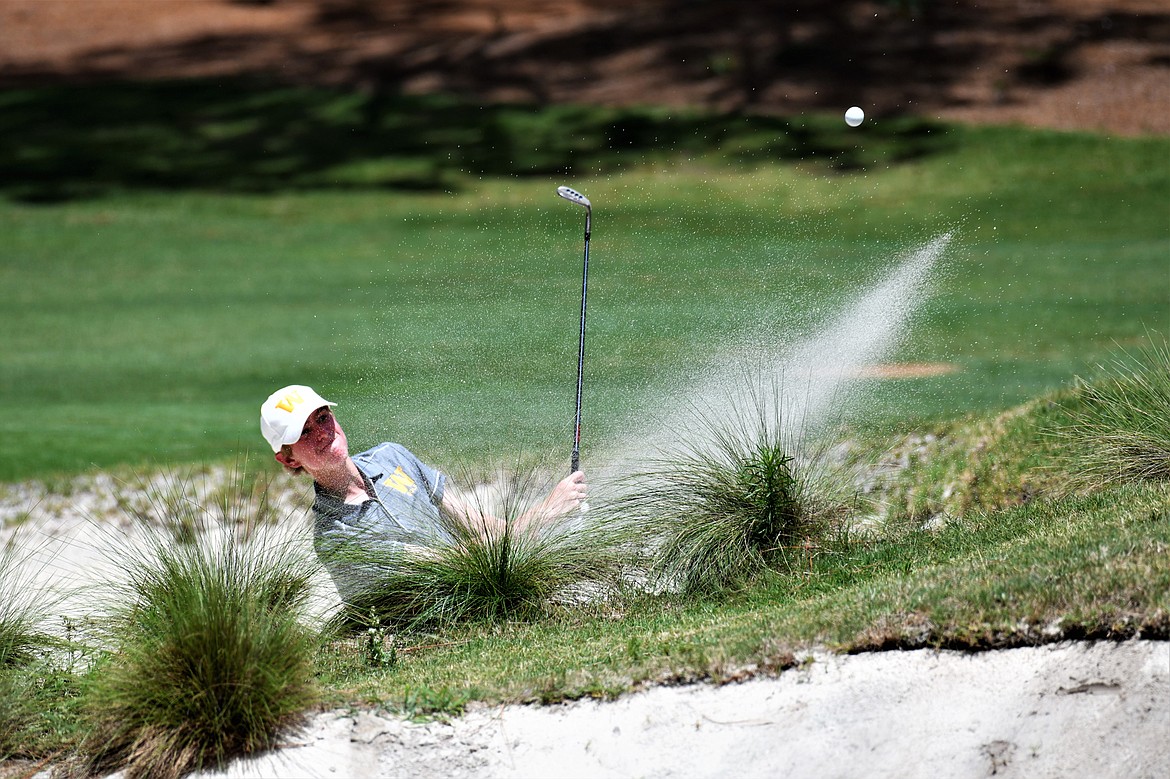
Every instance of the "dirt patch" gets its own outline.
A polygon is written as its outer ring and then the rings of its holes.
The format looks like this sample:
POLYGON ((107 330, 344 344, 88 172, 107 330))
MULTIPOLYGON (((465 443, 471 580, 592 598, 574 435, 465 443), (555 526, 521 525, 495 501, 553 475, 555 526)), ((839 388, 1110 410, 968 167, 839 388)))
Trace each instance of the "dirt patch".
POLYGON ((907 114, 980 123, 1017 123, 1040 127, 1097 130, 1126 135, 1165 134, 1162 117, 1170 106, 1170 11, 1163 0, 991 0, 950 3, 843 2, 800 5, 794 2, 659 0, 591 0, 289 0, 0 0, 0 87, 106 79, 152 79, 259 74, 291 82, 345 84, 376 91, 455 91, 480 100, 688 105, 789 115, 861 105, 873 119, 907 114))
POLYGON ((903 379, 926 378, 954 373, 960 370, 960 366, 954 363, 931 362, 929 363, 896 363, 865 366, 859 369, 855 375, 859 378, 888 379, 903 379))

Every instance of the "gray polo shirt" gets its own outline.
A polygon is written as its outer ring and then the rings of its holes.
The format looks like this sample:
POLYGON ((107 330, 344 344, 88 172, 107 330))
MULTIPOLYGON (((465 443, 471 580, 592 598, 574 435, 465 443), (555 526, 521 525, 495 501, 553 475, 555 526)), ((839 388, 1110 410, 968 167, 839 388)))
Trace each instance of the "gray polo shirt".
POLYGON ((445 475, 423 463, 405 447, 391 443, 383 443, 353 457, 369 491, 376 495, 359 505, 348 504, 314 484, 314 545, 319 557, 331 575, 344 601, 369 590, 377 571, 405 544, 425 544, 449 538, 439 522, 439 510, 445 486, 445 475))

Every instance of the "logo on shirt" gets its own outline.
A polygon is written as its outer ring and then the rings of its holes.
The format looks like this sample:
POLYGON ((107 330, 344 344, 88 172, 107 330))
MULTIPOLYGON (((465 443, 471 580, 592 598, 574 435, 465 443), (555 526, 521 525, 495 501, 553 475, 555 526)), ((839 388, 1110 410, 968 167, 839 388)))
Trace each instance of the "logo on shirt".
POLYGON ((407 496, 413 496, 417 490, 417 485, 399 466, 387 479, 389 486, 407 496))

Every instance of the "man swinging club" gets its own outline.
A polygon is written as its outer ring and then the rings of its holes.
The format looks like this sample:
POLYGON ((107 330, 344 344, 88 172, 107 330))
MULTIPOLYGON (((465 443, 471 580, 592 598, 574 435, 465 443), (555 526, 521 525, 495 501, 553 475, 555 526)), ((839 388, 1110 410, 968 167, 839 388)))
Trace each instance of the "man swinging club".
MULTIPOLYGON (((274 451, 275 459, 291 472, 308 474, 314 480, 314 547, 338 588, 341 598, 348 602, 371 586, 357 565, 333 551, 347 545, 403 548, 446 536, 440 525, 440 510, 475 531, 493 536, 503 531, 505 521, 482 513, 457 497, 446 493, 446 475, 425 464, 400 444, 384 443, 350 457, 346 435, 331 410, 335 405, 307 386, 291 385, 274 392, 261 407, 261 432, 274 451)), ((584 474, 578 470, 561 480, 541 503, 513 521, 512 530, 554 519, 583 504, 587 489, 584 474)))

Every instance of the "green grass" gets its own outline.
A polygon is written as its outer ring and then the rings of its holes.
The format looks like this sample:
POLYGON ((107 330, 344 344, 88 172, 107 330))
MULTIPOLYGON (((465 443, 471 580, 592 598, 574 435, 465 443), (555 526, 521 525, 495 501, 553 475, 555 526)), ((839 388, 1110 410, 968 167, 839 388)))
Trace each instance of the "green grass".
MULTIPOLYGON (((1167 322, 1170 140, 886 121, 847 132, 837 118, 724 119, 646 109, 475 107, 436 97, 369 107, 359 95, 228 83, 8 92, 0 104, 16 131, 0 139, 0 288, 5 289, 0 352, 0 482, 38 477, 69 491, 68 476, 88 469, 233 461, 263 448, 255 426, 257 405, 275 386, 304 381, 337 402, 354 449, 395 438, 437 464, 482 463, 490 452, 569 450, 579 294, 581 214, 554 197, 554 186, 569 182, 594 200, 584 458, 621 440, 664 396, 753 332, 766 350, 788 345, 912 248, 947 230, 957 233, 893 361, 955 363, 956 373, 881 383, 837 419, 857 464, 902 460, 905 468, 876 478, 860 505, 886 508, 867 534, 811 536, 781 570, 713 597, 626 593, 573 609, 514 609, 491 594, 474 596, 492 619, 442 620, 441 632, 370 633, 331 641, 308 666, 309 633, 272 613, 269 587, 239 565, 229 577, 194 544, 179 544, 133 568, 138 586, 116 613, 113 649, 79 677, 35 648, 21 650, 26 676, 0 678, 0 710, 35 759, 79 749, 87 759, 152 767, 194 765, 264 746, 321 693, 325 705, 380 705, 413 715, 459 712, 471 699, 543 701, 619 694, 644 681, 731 677, 795 664, 811 644, 844 651, 917 646, 988 648, 1072 638, 1170 637, 1170 484, 1158 477, 1070 479, 1086 462, 1066 432, 1145 419, 1165 388, 1165 369, 1148 345, 1167 322), (1147 362, 1150 394, 1092 371, 1121 348, 1147 362), (261 666, 274 669, 248 697, 189 696, 190 689, 244 689, 195 668, 238 677, 261 666), (58 123, 64 105, 85 121, 58 123)), ((501 572, 499 545, 430 579, 448 596, 451 570, 501 572)), ((160 507, 180 537, 207 517, 185 518, 183 500, 160 507)), ((220 513, 253 528, 229 497, 220 513)))
POLYGON ((748 590, 732 599, 634 603, 618 614, 582 614, 573 619, 446 632, 441 645, 399 655, 404 658, 391 674, 362 672, 354 662, 335 661, 328 682, 336 701, 356 701, 400 708, 420 689, 440 693, 450 700, 537 701, 621 694, 640 682, 728 677, 783 667, 797 661, 807 646, 826 645, 839 651, 928 647, 983 649, 1034 644, 1069 638, 1123 639, 1134 636, 1170 638, 1170 577, 1163 562, 1170 540, 1170 494, 1164 486, 1119 488, 1094 496, 974 515, 940 533, 920 532, 901 539, 817 549, 807 573, 748 590))
MULTIPOLYGON (((473 113, 449 103, 406 105, 435 123, 435 136, 383 151, 358 142, 349 152, 371 165, 445 165, 441 188, 402 188, 389 179, 346 180, 334 159, 299 162, 298 175, 248 172, 257 150, 243 141, 215 153, 214 175, 199 174, 208 158, 150 150, 163 166, 154 178, 133 172, 147 163, 102 145, 145 136, 102 130, 108 123, 139 121, 156 128, 147 134, 214 134, 215 117, 254 111, 266 128, 298 112, 340 122, 352 95, 266 91, 237 84, 224 92, 158 84, 135 96, 108 96, 127 113, 53 129, 53 102, 83 98, 50 90, 5 97, 39 133, 7 135, 0 156, 3 234, 0 401, 14 412, 1 421, 0 481, 110 466, 205 461, 264 447, 255 429, 256 406, 276 385, 306 381, 339 402, 356 447, 395 437, 439 464, 491 448, 553 448, 570 439, 579 294, 582 215, 552 194, 557 183, 572 183, 594 199, 584 446, 595 451, 659 401, 653 390, 698 367, 738 332, 761 330, 777 348, 893 264, 900 253, 946 230, 958 230, 929 296, 894 359, 955 362, 959 373, 880 388, 855 422, 887 428, 1009 406, 1063 384, 1118 346, 1131 347, 1165 324, 1170 233, 1162 206, 1170 195, 1166 138, 1114 139, 1071 133, 879 123, 851 132, 837 120, 725 120, 645 111, 495 109, 553 126, 572 113, 573 171, 535 170, 509 150, 514 169, 483 171, 462 160, 444 164, 443 127, 456 134, 473 113), (610 125, 645 125, 637 143, 611 149, 610 125), (55 187, 55 196, 25 197, 19 182, 55 187), (75 153, 96 157, 80 167, 47 162, 75 153), (173 106, 150 119, 153 104, 173 106), (842 165, 842 148, 858 159, 842 165)), ((320 155, 336 137, 292 130, 270 142, 293 156, 320 155)), ((508 148, 553 152, 523 122, 499 119, 508 148)))
POLYGON ((0 140, 0 169, 6 172, 0 191, 22 202, 49 203, 141 188, 257 192, 297 189, 386 189, 405 192, 442 192, 466 187, 468 176, 578 175, 625 169, 652 160, 670 160, 682 155, 701 155, 718 146, 732 160, 826 158, 836 168, 853 169, 879 161, 914 159, 946 143, 930 123, 913 119, 894 120, 871 127, 869 147, 862 150, 838 120, 715 115, 698 110, 657 108, 610 109, 584 106, 483 105, 448 96, 370 95, 339 90, 288 87, 246 78, 202 81, 122 83, 7 91, 0 99, 10 133, 0 140))
MULTIPOLYGON (((332 639, 316 653, 315 682, 325 706, 378 706, 413 717, 458 715, 472 700, 548 702, 586 696, 613 697, 641 684, 702 679, 729 680, 799 664, 813 645, 846 652, 915 647, 989 649, 1080 638, 1121 640, 1137 636, 1170 640, 1170 482, 1154 474, 1093 482, 1073 492, 1080 461, 1050 457, 1091 398, 1093 426, 1130 418, 1103 413, 1102 403, 1134 410, 1134 396, 1116 394, 1117 376, 1109 371, 1082 379, 1077 388, 1039 398, 1006 412, 970 415, 912 442, 894 441, 893 454, 914 453, 867 501, 888 503, 888 517, 865 532, 816 535, 784 566, 732 590, 681 594, 644 592, 635 586, 616 596, 558 609, 497 608, 496 593, 445 590, 452 577, 441 577, 439 599, 451 619, 409 625, 397 636, 375 626, 369 633, 332 639), (956 501, 916 513, 914 497, 943 489, 956 501), (951 483, 948 475, 960 465, 976 476, 951 483), (484 608, 452 614, 449 607, 470 604, 484 608), (1037 479, 1036 462, 1048 465, 1037 479)), ((233 564, 241 550, 230 546, 207 558, 205 545, 168 543, 131 566, 134 591, 115 621, 116 650, 93 665, 84 682, 47 666, 29 673, 29 686, 0 685, 0 693, 34 702, 39 709, 8 708, 16 727, 36 735, 31 757, 77 755, 105 768, 128 762, 135 770, 218 763, 230 754, 260 747, 315 699, 305 696, 307 643, 292 614, 270 608, 301 590, 273 546, 257 568, 233 564), (262 625, 277 616, 274 633, 262 625)), ((1137 352, 1130 376, 1160 376, 1167 370, 1161 349, 1137 352)), ((212 517, 215 510, 164 496, 166 514, 193 511, 212 517)), ((490 543, 484 547, 493 577, 507 567, 490 543)), ((460 559, 446 569, 460 575, 478 566, 460 559)), ((873 453, 853 453, 857 461, 873 464, 873 453)), ((245 479, 240 499, 253 495, 254 485, 245 479)), ((750 479, 742 486, 748 498, 758 484, 750 479)), ((200 524, 172 517, 170 527, 200 524)))
MULTIPOLYGON (((914 454, 867 499, 887 502, 887 518, 863 533, 814 536, 798 564, 716 597, 665 595, 628 599, 533 624, 471 625, 403 647, 402 660, 391 673, 372 673, 336 652, 326 660, 325 677, 335 698, 411 711, 426 690, 435 710, 458 709, 468 700, 539 701, 620 694, 641 683, 689 679, 730 679, 796 664, 811 645, 846 651, 923 647, 990 649, 1074 639, 1170 638, 1170 573, 1164 563, 1170 544, 1170 481, 1156 477, 1099 479, 1075 492, 1082 461, 1051 456, 1066 445, 1060 434, 1078 419, 1078 394, 1068 390, 1000 414, 973 415, 908 446, 914 454), (950 480, 957 463, 964 463, 966 479, 950 480), (913 510, 930 495, 939 505, 913 510)), ((1166 371, 1158 350, 1143 351, 1136 368, 1140 375, 1166 371)), ((1108 372, 1082 380, 1080 392, 1110 390, 1117 378, 1108 372)), ((1107 419, 1098 409, 1091 420, 1107 419)), ((908 445, 896 442, 895 455, 908 445)))

